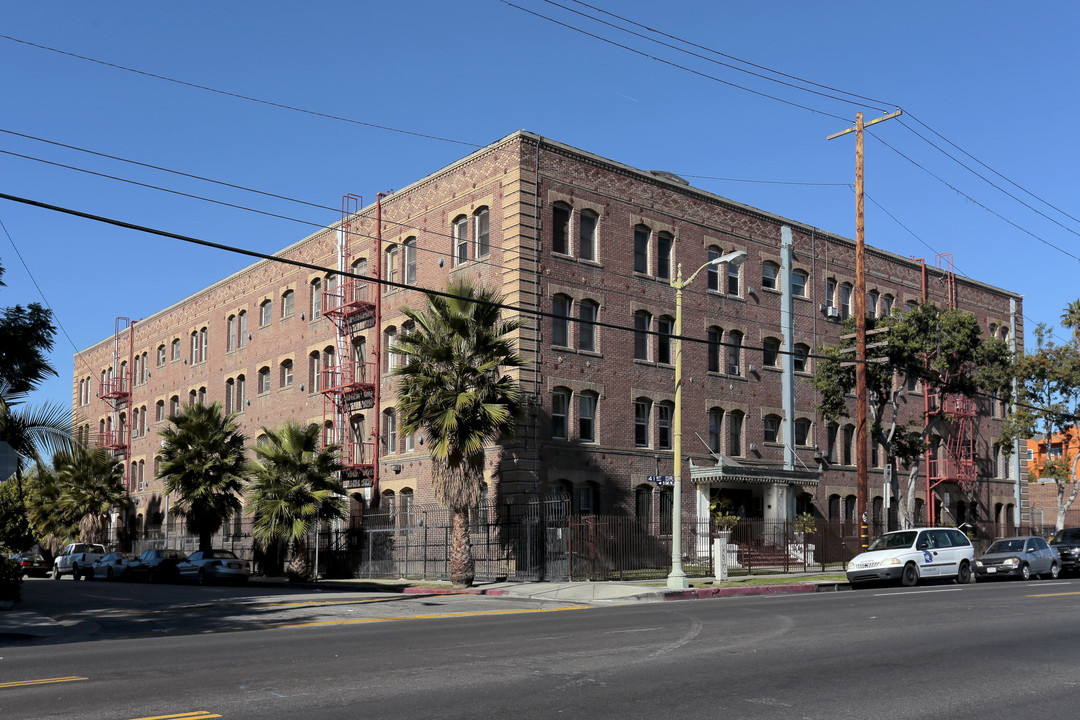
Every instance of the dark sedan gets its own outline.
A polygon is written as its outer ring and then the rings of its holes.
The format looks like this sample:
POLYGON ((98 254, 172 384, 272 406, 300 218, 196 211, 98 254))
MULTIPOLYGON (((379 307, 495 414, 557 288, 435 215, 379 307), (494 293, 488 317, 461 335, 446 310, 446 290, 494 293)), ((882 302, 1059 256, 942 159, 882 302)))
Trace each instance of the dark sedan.
POLYGON ((159 548, 145 550, 140 557, 145 575, 150 582, 176 582, 179 578, 177 567, 179 563, 185 560, 186 554, 180 550, 159 548))
POLYGON ((1074 572, 1080 571, 1080 528, 1065 528, 1057 531, 1049 543, 1058 550, 1061 560, 1061 567, 1063 571, 1074 572))
POLYGON ((26 552, 12 556, 12 560, 18 564, 23 575, 30 576, 46 577, 49 572, 52 564, 44 558, 40 553, 32 552, 26 552))
POLYGON ((976 579, 981 580, 1006 577, 1028 580, 1035 576, 1046 578, 1057 578, 1061 568, 1061 560, 1056 549, 1052 548, 1042 537, 1029 536, 996 540, 976 562, 976 579))

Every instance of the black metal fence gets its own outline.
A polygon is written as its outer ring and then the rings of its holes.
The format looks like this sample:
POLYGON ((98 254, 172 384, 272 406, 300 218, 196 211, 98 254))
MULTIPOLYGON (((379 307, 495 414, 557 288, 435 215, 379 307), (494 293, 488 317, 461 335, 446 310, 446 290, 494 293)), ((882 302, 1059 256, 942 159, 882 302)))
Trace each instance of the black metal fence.
MULTIPOLYGON (((571 515, 569 499, 555 498, 525 504, 484 506, 470 513, 470 532, 476 575, 478 581, 605 580, 660 580, 668 576, 672 563, 671 527, 633 517, 608 515, 571 515)), ((729 575, 787 572, 841 572, 862 547, 856 523, 817 518, 809 526, 791 521, 777 522, 743 518, 726 536, 709 522, 683 520, 681 565, 689 578, 715 578, 719 554, 725 554, 729 575)), ((395 513, 371 513, 352 523, 324 527, 310 535, 307 544, 308 561, 313 565, 317 558, 320 575, 327 577, 442 579, 448 578, 452 520, 449 510, 436 506, 419 506, 395 513)), ((254 546, 250 518, 228 524, 213 539, 214 547, 229 549, 253 563, 254 571, 269 575, 282 574, 290 557, 285 545, 265 549, 254 546)), ((197 548, 198 539, 186 533, 182 523, 170 523, 126 542, 121 538, 114 543, 139 552, 150 547, 168 547, 190 552, 197 548)), ((977 545, 1002 533, 996 528, 971 528, 977 545)), ((867 532, 872 539, 886 530, 878 524, 871 524, 867 532)), ((1015 535, 1021 529, 1007 528, 1004 534, 1015 535)))

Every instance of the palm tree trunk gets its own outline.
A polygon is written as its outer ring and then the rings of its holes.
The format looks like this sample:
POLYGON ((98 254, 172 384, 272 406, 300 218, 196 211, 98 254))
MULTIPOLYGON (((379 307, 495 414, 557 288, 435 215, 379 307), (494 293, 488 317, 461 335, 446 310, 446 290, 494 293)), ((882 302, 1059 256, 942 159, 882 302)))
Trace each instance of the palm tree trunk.
POLYGON ((471 540, 468 520, 469 516, 467 508, 458 508, 453 511, 453 522, 450 551, 449 578, 455 588, 466 588, 471 586, 475 578, 475 567, 471 549, 471 540))

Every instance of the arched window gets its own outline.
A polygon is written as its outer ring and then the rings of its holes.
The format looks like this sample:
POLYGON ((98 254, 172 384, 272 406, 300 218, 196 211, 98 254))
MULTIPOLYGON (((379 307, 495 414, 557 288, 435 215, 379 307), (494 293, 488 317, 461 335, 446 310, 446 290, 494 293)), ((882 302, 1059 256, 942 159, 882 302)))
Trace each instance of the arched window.
POLYGON ((279 387, 284 388, 291 387, 293 383, 293 361, 290 359, 285 359, 280 364, 280 368, 279 387))
POLYGON ((397 423, 395 410, 391 408, 384 411, 383 416, 383 438, 386 445, 386 454, 395 454, 397 451, 397 423))
POLYGON ((569 389, 560 387, 552 390, 551 427, 551 439, 564 440, 569 439, 569 419, 570 403, 572 394, 569 389))
POLYGON ((235 380, 232 378, 228 378, 225 383, 225 400, 224 405, 225 413, 229 414, 233 412, 234 404, 234 396, 235 380))
POLYGON ((674 410, 673 405, 667 402, 661 402, 656 405, 657 419, 657 448, 667 450, 672 449, 672 421, 674 414, 674 410))
POLYGON ((722 427, 724 411, 721 408, 715 407, 709 410, 709 448, 711 453, 722 453, 722 427))
POLYGON ((796 343, 793 348, 793 366, 795 372, 809 372, 809 368, 808 364, 810 347, 803 343, 796 343))
POLYGON ((188 405, 194 405, 197 403, 198 397, 197 391, 194 388, 189 391, 188 405))
POLYGON ((793 296, 798 297, 807 297, 807 290, 809 277, 808 273, 802 270, 793 270, 791 273, 791 291, 793 296))
POLYGON ((650 360, 649 345, 649 332, 651 328, 651 315, 646 311, 640 310, 634 313, 634 359, 639 360, 646 361, 650 360))
POLYGON ((260 303, 260 327, 265 327, 270 325, 272 320, 272 301, 268 299, 260 303))
POLYGON ((415 524, 414 519, 414 493, 412 489, 408 488, 403 488, 399 493, 399 508, 400 524, 404 527, 411 527, 415 524))
POLYGON ((599 217, 595 212, 588 210, 582 210, 579 215, 579 239, 578 256, 582 260, 595 261, 597 257, 597 230, 599 217))
POLYGON ((732 375, 741 375, 741 347, 743 338, 743 334, 738 331, 730 331, 726 342, 727 358, 727 372, 732 375))
POLYGON ((389 524, 396 524, 397 517, 396 498, 395 494, 393 490, 386 490, 381 494, 380 503, 385 514, 389 524))
POLYGON ((320 374, 321 367, 320 352, 316 350, 310 353, 308 357, 308 387, 311 394, 319 393, 320 389, 320 374))
POLYGON ((811 432, 812 425, 810 420, 806 418, 797 418, 794 423, 794 444, 797 446, 806 446, 810 444, 811 432))
POLYGON ((726 264, 727 266, 727 294, 738 297, 741 293, 741 285, 742 263, 736 262, 730 262, 726 264))
POLYGON ((461 215, 452 220, 453 256, 453 262, 454 266, 464 264, 468 259, 468 223, 466 215, 461 215))
POLYGON ((410 285, 415 285, 417 281, 417 239, 414 237, 408 237, 403 244, 403 283, 410 285))
POLYGON ((569 328, 572 305, 572 299, 566 295, 558 294, 552 298, 552 344, 557 347, 570 347, 570 332, 569 328))
POLYGON ((837 308, 837 294, 838 282, 833 278, 826 278, 826 284, 825 303, 827 308, 837 308))
POLYGON ((264 366, 258 370, 257 385, 257 392, 261 395, 270 392, 270 369, 268 366, 264 366))
POLYGON ((894 302, 894 297, 890 294, 884 294, 881 299, 882 305, 882 310, 881 315, 884 317, 891 314, 894 302))
POLYGON ((651 402, 648 398, 638 398, 634 403, 634 432, 635 446, 640 447, 651 447, 650 426, 651 402))
POLYGON ((229 315, 227 319, 227 351, 234 351, 237 347, 237 319, 235 315, 229 315))
POLYGON ((281 318, 287 318, 293 315, 295 307, 295 294, 292 289, 288 289, 282 294, 281 301, 281 318))
POLYGON ((723 356, 723 346, 722 342, 723 332, 721 328, 714 326, 710 326, 707 331, 707 370, 710 372, 722 372, 723 356))
POLYGON ((871 319, 877 319, 877 308, 880 297, 880 293, 876 290, 870 290, 866 296, 866 305, 867 317, 871 319))
POLYGON ((843 427, 842 438, 842 464, 850 466, 855 464, 855 445, 854 441, 855 429, 854 425, 848 424, 843 427))
MULTIPOLYGON (((385 269, 385 277, 391 283, 398 283, 398 247, 395 245, 391 245, 386 248, 384 253, 385 261, 384 265, 385 269)), ((397 289, 392 285, 384 285, 384 292, 389 293, 397 289)))
POLYGON ((247 314, 246 310, 241 310, 238 314, 238 347, 245 348, 248 340, 248 333, 247 314))
POLYGON ((570 226, 572 211, 569 205, 561 202, 555 202, 552 209, 552 252, 559 254, 571 254, 570 241, 570 226))
POLYGON ((486 207, 481 207, 474 212, 474 225, 475 241, 474 258, 486 258, 490 253, 490 228, 489 209, 486 207))
POLYGON ((670 233, 664 232, 660 232, 657 237, 657 254, 656 277, 663 280, 670 280, 671 276, 673 247, 674 243, 674 237, 670 233))
POLYGON ((164 366, 166 362, 166 347, 163 343, 157 347, 157 366, 160 367, 164 366))
POLYGON ((180 338, 174 338, 171 343, 172 350, 171 353, 171 359, 174 361, 180 360, 181 356, 181 342, 180 338))
POLYGON ((707 261, 710 263, 707 267, 707 290, 720 292, 719 268, 714 264, 710 264, 715 260, 721 256, 720 248, 716 246, 709 246, 707 249, 707 261))
POLYGON ((180 414, 180 403, 179 396, 173 395, 170 399, 170 410, 169 408, 170 417, 174 417, 180 414))
POLYGON ((651 231, 646 225, 639 224, 634 227, 634 249, 633 270, 637 273, 648 274, 649 270, 649 262, 651 231))
POLYGON ((579 316, 578 333, 578 350, 585 352, 597 352, 596 323, 598 315, 598 304, 591 300, 582 300, 578 305, 579 316))
POLYGON ((384 354, 385 358, 384 367, 387 373, 393 372, 396 368, 398 363, 398 356, 392 351, 397 341, 397 328, 392 326, 385 329, 383 340, 385 349, 384 354))
POLYGON ((773 290, 778 290, 779 265, 773 261, 764 261, 762 264, 762 288, 773 290))
POLYGON ((322 278, 316 277, 310 281, 309 312, 309 316, 311 320, 317 319, 321 316, 322 310, 322 278))
POLYGON ((766 443, 778 443, 782 441, 781 428, 781 424, 782 420, 780 416, 773 414, 768 414, 763 419, 763 441, 766 443))
POLYGON ((780 367, 780 340, 774 337, 767 337, 763 339, 763 347, 762 364, 766 367, 780 367))
POLYGON ((243 412, 246 398, 246 393, 245 376, 242 374, 236 377, 235 392, 235 412, 243 412))
POLYGON ((155 408, 155 422, 163 422, 165 419, 165 404, 164 400, 157 400, 155 408))
POLYGON ((743 455, 743 444, 742 440, 744 420, 744 413, 739 410, 734 410, 728 414, 728 455, 737 457, 743 455))
POLYGON ((596 442, 596 416, 598 397, 596 393, 589 391, 584 391, 578 394, 579 403, 578 434, 578 441, 585 443, 596 442))
POLYGON ((673 344, 674 320, 668 316, 662 316, 658 319, 657 326, 658 331, 657 342, 658 351, 657 354, 657 363, 671 365, 674 361, 673 344))
POLYGON ((840 287, 840 301, 839 306, 841 320, 846 319, 853 314, 853 309, 852 305, 853 299, 853 289, 851 283, 843 283, 840 287))

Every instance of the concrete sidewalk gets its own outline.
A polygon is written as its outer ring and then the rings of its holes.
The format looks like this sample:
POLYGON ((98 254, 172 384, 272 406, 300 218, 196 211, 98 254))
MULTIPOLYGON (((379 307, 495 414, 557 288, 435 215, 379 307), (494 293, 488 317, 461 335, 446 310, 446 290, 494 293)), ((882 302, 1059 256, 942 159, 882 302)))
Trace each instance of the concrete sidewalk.
MULTIPOLYGON (((479 583, 468 589, 455 589, 449 582, 397 580, 338 579, 315 582, 291 583, 285 578, 252 577, 248 587, 268 586, 319 589, 335 592, 377 592, 416 595, 459 595, 463 594, 510 597, 577 604, 616 604, 763 595, 808 593, 846 589, 848 584, 842 582, 814 580, 814 575, 791 574, 783 577, 784 582, 773 584, 711 586, 702 580, 694 581, 701 586, 685 590, 669 589, 660 582, 649 584, 617 582, 511 582, 479 583)), ((53 637, 61 633, 83 635, 95 633, 98 624, 90 620, 56 620, 37 613, 18 602, 12 609, 0 609, 0 646, 4 639, 27 639, 53 637)))

